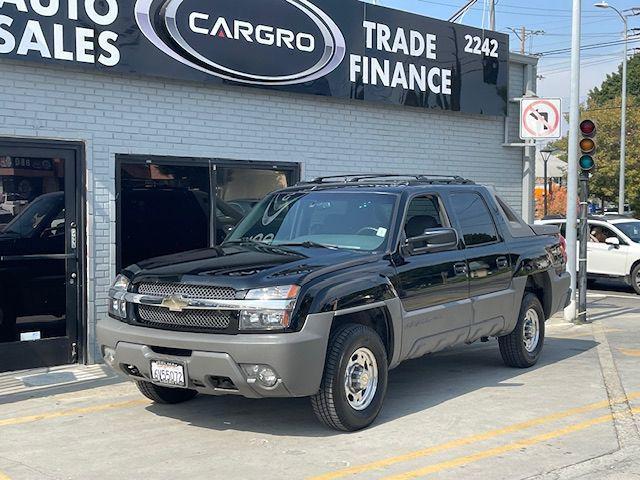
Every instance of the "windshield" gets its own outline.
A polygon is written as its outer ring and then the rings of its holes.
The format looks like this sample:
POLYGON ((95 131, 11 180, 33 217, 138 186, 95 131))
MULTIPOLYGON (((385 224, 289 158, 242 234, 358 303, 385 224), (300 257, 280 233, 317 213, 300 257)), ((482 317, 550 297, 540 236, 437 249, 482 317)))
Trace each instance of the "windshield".
POLYGON ((640 221, 630 221, 632 222, 615 223, 616 227, 618 228, 635 243, 640 243, 640 221))
POLYGON ((12 233, 20 235, 22 237, 28 237, 45 224, 43 222, 54 214, 59 215, 63 208, 64 195, 44 195, 37 198, 4 228, 3 233, 12 233))
POLYGON ((244 241, 252 241, 275 245, 292 244, 316 244, 330 247, 368 251, 383 250, 387 243, 397 196, 393 194, 360 192, 334 192, 287 192, 273 194, 265 199, 251 211, 247 217, 236 227, 225 243, 244 241))

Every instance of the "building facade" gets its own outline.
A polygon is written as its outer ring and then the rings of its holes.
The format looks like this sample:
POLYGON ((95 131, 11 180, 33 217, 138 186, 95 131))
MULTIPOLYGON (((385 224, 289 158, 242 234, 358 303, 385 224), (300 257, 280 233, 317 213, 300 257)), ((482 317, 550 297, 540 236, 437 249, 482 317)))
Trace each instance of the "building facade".
POLYGON ((145 257, 219 243, 238 218, 269 191, 305 179, 326 175, 375 172, 459 175, 493 186, 517 210, 528 209, 535 181, 524 149, 511 145, 517 142, 519 109, 515 99, 535 89, 535 59, 511 53, 509 60, 506 116, 449 111, 255 88, 239 84, 213 84, 203 81, 88 70, 58 63, 44 64, 0 56, 0 230, 0 304, 5 326, 0 337, 0 371, 60 363, 101 361, 95 342, 95 324, 107 315, 107 292, 119 267, 145 257), (34 297, 39 305, 17 306, 17 298, 29 304, 34 297))

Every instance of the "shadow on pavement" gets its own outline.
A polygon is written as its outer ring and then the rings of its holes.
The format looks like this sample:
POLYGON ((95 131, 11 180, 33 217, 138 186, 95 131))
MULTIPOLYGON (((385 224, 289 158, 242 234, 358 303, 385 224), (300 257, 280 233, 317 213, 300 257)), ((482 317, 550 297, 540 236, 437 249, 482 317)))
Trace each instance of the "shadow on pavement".
MULTIPOLYGON (((596 347, 597 343, 593 340, 546 337, 544 351, 539 364, 529 370, 512 369, 503 365, 496 341, 443 352, 407 362, 390 372, 388 389, 384 408, 375 424, 382 424, 421 411, 482 388, 490 387, 515 388, 523 384, 509 381, 528 371, 543 368, 580 354, 596 347)), ((255 400, 236 396, 214 397, 202 395, 190 402, 178 405, 151 404, 146 409, 157 415, 177 419, 197 427, 220 431, 235 430, 282 436, 327 437, 343 434, 323 427, 315 418, 308 398, 255 400)))
POLYGON ((608 292, 617 293, 627 293, 632 295, 636 295, 634 289, 621 280, 609 279, 599 279, 594 281, 593 279, 591 288, 589 290, 593 293, 605 293, 604 291, 608 292))
POLYGON ((36 390, 26 390, 21 392, 3 395, 0 395, 0 405, 8 404, 36 398, 41 398, 55 395, 72 393, 121 383, 127 381, 123 377, 117 376, 114 372, 114 375, 106 378, 94 379, 90 379, 62 385, 53 385, 49 387, 34 389, 36 390))

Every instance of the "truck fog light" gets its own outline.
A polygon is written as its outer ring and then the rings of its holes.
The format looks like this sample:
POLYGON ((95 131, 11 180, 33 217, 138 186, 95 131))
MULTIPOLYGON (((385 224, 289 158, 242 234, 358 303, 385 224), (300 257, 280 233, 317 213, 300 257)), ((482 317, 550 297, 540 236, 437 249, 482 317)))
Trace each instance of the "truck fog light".
POLYGON ((273 387, 277 384, 278 380, 278 375, 270 366, 266 365, 242 365, 246 373, 248 378, 257 381, 261 385, 267 388, 273 387))
POLYGON ((104 347, 103 350, 103 356, 104 360, 109 366, 114 367, 116 362, 115 358, 116 354, 115 350, 109 347, 104 347))
POLYGON ((109 298, 109 307, 108 311, 111 316, 121 319, 126 319, 127 315, 127 301, 114 298, 109 298))

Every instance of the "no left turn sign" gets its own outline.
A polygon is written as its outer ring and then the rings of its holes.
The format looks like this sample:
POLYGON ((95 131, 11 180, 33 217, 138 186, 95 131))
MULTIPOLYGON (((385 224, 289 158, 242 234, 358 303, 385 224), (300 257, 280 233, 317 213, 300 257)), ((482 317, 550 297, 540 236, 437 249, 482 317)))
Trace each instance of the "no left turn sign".
POLYGON ((522 140, 537 139, 556 139, 561 138, 561 99, 557 98, 548 99, 534 98, 525 98, 521 100, 520 123, 520 137, 522 140))

